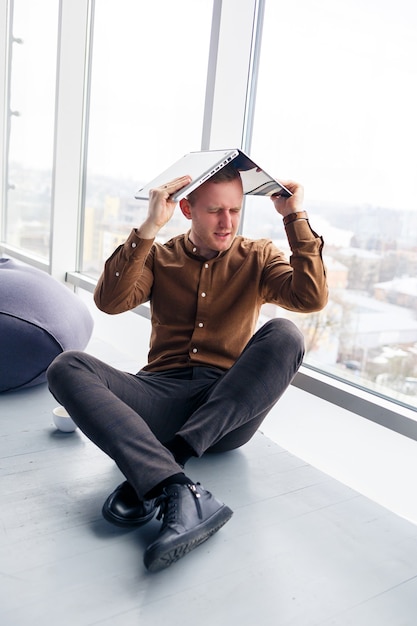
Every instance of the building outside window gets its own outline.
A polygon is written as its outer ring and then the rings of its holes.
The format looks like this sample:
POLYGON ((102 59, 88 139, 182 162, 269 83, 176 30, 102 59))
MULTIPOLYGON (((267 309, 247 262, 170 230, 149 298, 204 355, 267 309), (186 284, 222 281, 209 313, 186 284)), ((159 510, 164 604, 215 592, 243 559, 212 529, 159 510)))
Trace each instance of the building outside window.
MULTIPOLYGON (((298 0, 292 3, 266 1, 252 146, 252 154, 266 170, 281 178, 298 180, 305 185, 306 205, 314 229, 324 237, 331 300, 323 312, 310 315, 290 315, 303 330, 307 346, 306 364, 410 406, 417 407, 417 151, 417 71, 416 4, 410 0, 376 3, 371 0, 342 2, 298 0)), ((247 236, 273 238, 281 248, 287 245, 283 229, 269 202, 251 198, 247 202, 244 231, 247 236)), ((265 306, 264 316, 288 315, 275 307, 265 306)))

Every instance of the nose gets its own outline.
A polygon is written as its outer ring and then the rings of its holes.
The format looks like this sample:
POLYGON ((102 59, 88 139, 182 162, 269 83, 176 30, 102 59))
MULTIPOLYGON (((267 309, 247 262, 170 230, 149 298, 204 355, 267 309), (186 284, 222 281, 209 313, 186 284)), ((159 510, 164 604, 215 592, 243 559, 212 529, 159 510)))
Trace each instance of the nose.
POLYGON ((220 217, 219 223, 222 228, 226 230, 231 230, 232 228, 232 218, 231 214, 229 210, 225 210, 221 212, 220 217))

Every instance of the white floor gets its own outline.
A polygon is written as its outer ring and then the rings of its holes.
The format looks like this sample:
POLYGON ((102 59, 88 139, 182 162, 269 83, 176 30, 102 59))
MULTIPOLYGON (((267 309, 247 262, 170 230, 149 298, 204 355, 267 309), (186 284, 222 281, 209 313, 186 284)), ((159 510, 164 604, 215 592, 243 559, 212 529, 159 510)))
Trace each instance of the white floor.
POLYGON ((287 450, 413 523, 417 525, 417 442, 291 386, 279 403, 264 422, 262 432, 287 450))
MULTIPOLYGON (((233 518, 213 538, 167 570, 152 576, 142 566, 143 551, 160 529, 157 519, 138 530, 122 530, 107 523, 101 516, 101 506, 108 494, 123 478, 113 463, 78 431, 65 435, 54 430, 51 411, 56 404, 45 385, 0 396, 0 472, 2 503, 0 510, 0 625, 23 626, 45 623, 61 626, 137 626, 141 624, 156 626, 208 626, 228 624, 271 626, 415 626, 417 610, 417 526, 387 510, 395 506, 403 517, 410 517, 405 505, 414 492, 412 483, 415 444, 333 406, 291 387, 264 424, 264 430, 238 451, 191 460, 186 470, 234 510, 233 518)), ((116 334, 109 333, 106 338, 95 336, 87 349, 117 367, 133 371, 145 358, 137 343, 133 355, 123 347, 116 334)))
POLYGON ((101 516, 101 506, 108 494, 123 478, 113 463, 78 431, 64 435, 53 428, 51 411, 55 403, 44 385, 20 392, 0 395, 2 430, 0 438, 0 473, 2 501, 0 512, 0 625, 5 626, 26 626, 45 623, 60 626, 137 626, 144 623, 154 626, 208 626, 228 624, 272 626, 414 626, 417 612, 417 527, 290 453, 259 432, 241 451, 191 460, 186 470, 234 510, 233 518, 214 537, 167 570, 154 575, 147 573, 142 562, 144 549, 158 534, 159 522, 154 520, 139 530, 122 530, 107 523, 101 516))

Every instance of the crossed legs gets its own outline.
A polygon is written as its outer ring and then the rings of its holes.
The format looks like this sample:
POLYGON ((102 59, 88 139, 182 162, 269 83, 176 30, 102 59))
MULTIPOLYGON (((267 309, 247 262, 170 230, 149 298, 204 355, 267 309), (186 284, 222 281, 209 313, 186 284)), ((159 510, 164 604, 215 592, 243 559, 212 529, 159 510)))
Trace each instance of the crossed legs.
POLYGON ((225 372, 215 368, 190 368, 151 373, 142 371, 135 375, 121 372, 83 352, 67 351, 57 357, 48 370, 48 381, 51 392, 59 403, 63 405, 86 436, 114 460, 140 498, 165 479, 182 472, 182 468, 164 444, 176 435, 182 438, 199 457, 207 451, 227 451, 241 446, 253 436, 267 414, 291 382, 301 364, 304 352, 302 334, 290 321, 278 318, 268 322, 257 331, 231 369, 225 372))

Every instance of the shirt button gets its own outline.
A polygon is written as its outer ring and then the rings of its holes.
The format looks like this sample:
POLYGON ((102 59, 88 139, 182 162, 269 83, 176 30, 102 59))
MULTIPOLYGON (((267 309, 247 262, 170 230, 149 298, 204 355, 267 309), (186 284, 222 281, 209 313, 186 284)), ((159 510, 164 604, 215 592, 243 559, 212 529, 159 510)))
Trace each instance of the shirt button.
POLYGON ((115 274, 116 277, 119 277, 120 275, 119 271, 118 273, 117 271, 115 274))
POLYGON ((204 292, 202 292, 201 295, 203 298, 206 297, 206 293, 204 292))
POLYGON ((205 325, 201 322, 197 325, 201 328, 205 327, 203 326, 205 325))
POLYGON ((207 270, 209 268, 209 264, 206 263, 204 266, 207 270))
POLYGON ((134 248, 138 245, 134 242, 132 242, 131 245, 132 248, 134 248))
POLYGON ((197 348, 193 348, 192 352, 194 353, 194 354, 198 352, 198 349, 197 348))
POLYGON ((197 248, 195 246, 192 250, 194 253, 197 252, 197 248))

